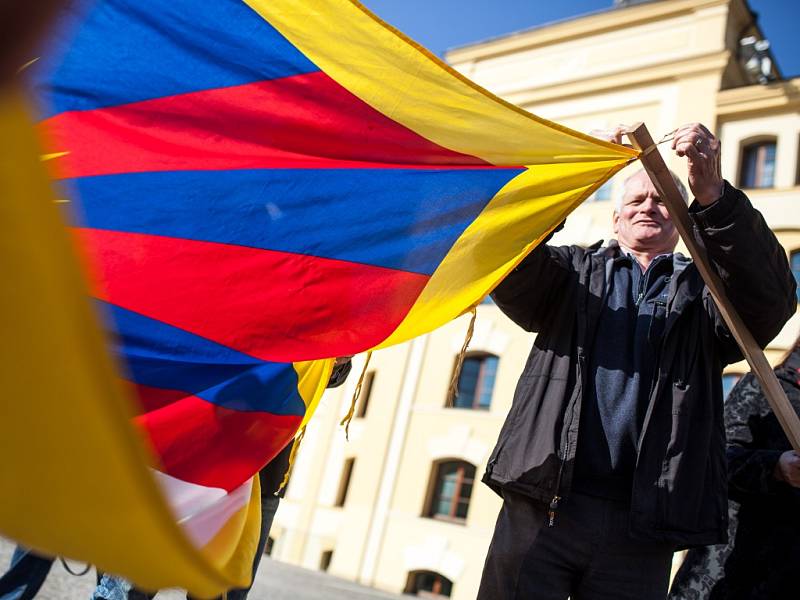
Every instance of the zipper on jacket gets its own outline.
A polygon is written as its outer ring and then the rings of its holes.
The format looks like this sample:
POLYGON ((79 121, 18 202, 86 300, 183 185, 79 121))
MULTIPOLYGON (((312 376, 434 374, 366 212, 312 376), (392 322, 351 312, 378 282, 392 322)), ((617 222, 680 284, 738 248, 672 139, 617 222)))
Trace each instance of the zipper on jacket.
POLYGON ((561 497, 557 495, 551 499, 549 506, 548 513, 548 527, 554 527, 555 521, 556 513, 561 497))
MULTIPOLYGON (((554 494, 549 504, 547 513, 548 517, 547 524, 548 527, 554 527, 558 507, 562 498, 560 491, 563 472, 567 456, 569 444, 566 433, 562 437, 562 441, 560 449, 560 462, 555 484, 554 494)), ((578 364, 580 371, 579 377, 580 383, 580 389, 579 393, 582 394, 586 384, 586 376, 585 355, 582 349, 580 349, 577 356, 578 364)), ((567 432, 572 425, 575 415, 574 406, 568 422, 564 424, 565 432, 567 432)))
MULTIPOLYGON (((637 288, 638 293, 634 304, 638 307, 641 303, 647 291, 650 273, 654 260, 642 274, 640 266, 640 276, 637 288)), ((634 259, 635 266, 639 266, 638 260, 634 259)), ((659 256, 655 259, 658 260, 659 256)))
POLYGON ((563 453, 562 456, 557 476, 554 495, 549 504, 547 513, 548 517, 548 527, 554 527, 557 509, 561 500, 560 491, 560 486, 565 460, 563 453))
MULTIPOLYGON (((648 267, 642 274, 640 270, 640 275, 638 283, 638 293, 635 302, 635 306, 640 306, 645 294, 649 277, 650 268, 648 267)), ((635 261, 635 267, 639 268, 639 264, 638 261, 635 261)))

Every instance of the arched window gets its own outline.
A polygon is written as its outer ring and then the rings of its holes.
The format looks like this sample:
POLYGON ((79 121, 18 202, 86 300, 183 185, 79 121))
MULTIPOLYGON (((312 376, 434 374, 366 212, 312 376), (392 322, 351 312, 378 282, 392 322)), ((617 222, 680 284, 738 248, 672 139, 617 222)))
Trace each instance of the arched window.
POLYGON ((467 516, 476 470, 475 466, 464 461, 445 461, 434 464, 428 502, 425 513, 429 517, 459 522, 464 522, 467 516))
POLYGON ((473 353, 466 356, 459 376, 457 388, 458 392, 452 403, 452 407, 481 410, 489 410, 495 381, 498 362, 498 357, 490 354, 480 353, 473 353))
POLYGON ((774 138, 750 143, 742 147, 742 154, 739 181, 740 187, 747 188, 767 188, 774 187, 774 183, 776 148, 776 142, 774 138))
POLYGON ((727 373, 722 376, 723 395, 723 399, 727 399, 727 398, 731 391, 742 375, 741 373, 727 373))
POLYGON ((800 249, 796 249, 790 253, 790 261, 793 274, 795 279, 797 283, 797 294, 798 302, 800 302, 800 249))
POLYGON ((447 578, 435 572, 429 571, 413 571, 409 573, 406 586, 404 593, 411 594, 424 598, 434 599, 449 598, 452 592, 452 582, 447 578))

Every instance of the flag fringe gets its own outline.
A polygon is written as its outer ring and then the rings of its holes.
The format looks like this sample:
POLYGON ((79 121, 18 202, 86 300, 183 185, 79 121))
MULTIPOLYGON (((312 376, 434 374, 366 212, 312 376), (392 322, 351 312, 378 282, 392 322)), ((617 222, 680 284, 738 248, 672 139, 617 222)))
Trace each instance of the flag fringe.
POLYGON ((458 382, 467 350, 473 336, 477 313, 475 305, 470 310, 471 318, 462 347, 457 357, 454 372, 450 384, 447 405, 447 407, 453 407, 458 394, 458 382))
POLYGON ((372 354, 372 350, 368 352, 357 384, 352 397, 350 407, 348 413, 343 418, 340 423, 340 425, 345 427, 346 440, 349 441, 349 426, 354 416, 357 403, 360 395, 372 354))
POLYGON ((299 431, 294 440, 292 448, 290 452, 289 463, 283 479, 274 495, 279 496, 288 483, 294 466, 295 459, 301 443, 305 435, 307 426, 304 425, 299 431))

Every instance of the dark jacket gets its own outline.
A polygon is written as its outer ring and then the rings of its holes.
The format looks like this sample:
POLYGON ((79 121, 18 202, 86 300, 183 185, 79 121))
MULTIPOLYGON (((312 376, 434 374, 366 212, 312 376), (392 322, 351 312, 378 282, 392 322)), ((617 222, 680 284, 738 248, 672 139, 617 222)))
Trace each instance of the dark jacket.
MULTIPOLYGON (((631 532, 639 537, 672 542, 681 547, 716 543, 726 538, 727 522, 725 439, 722 415, 721 371, 724 365, 742 357, 694 264, 677 256, 667 303, 666 322, 660 344, 656 380, 651 393, 638 448, 631 501, 631 532)), ((609 263, 619 250, 614 244, 602 249, 598 245, 588 248, 539 246, 492 293, 496 304, 523 329, 538 333, 515 393, 513 403, 482 480, 498 492, 508 488, 546 503, 569 494, 578 435, 583 390, 588 380, 586 352, 592 344, 610 273, 609 263)), ((784 251, 762 218, 743 193, 727 184, 722 198, 706 209, 695 203, 689 208, 698 240, 704 244, 733 304, 762 348, 773 338, 796 309, 795 284, 784 251)))
MULTIPOLYGON (((734 387, 725 404, 725 421, 728 440, 729 489, 731 501, 731 514, 730 540, 728 544, 692 549, 688 554, 675 578, 670 593, 670 600, 711 600, 791 598, 796 596, 796 571, 800 561, 800 490, 775 479, 774 471, 780 455, 791 447, 754 376, 748 373, 734 387)), ((800 415, 800 346, 796 346, 787 363, 774 370, 794 410, 800 415)))
MULTIPOLYGON (((733 549, 725 565, 725 578, 719 598, 788 598, 797 596, 797 569, 800 564, 800 490, 775 479, 774 471, 780 455, 792 448, 759 386, 752 375, 747 375, 724 408, 728 443, 729 494, 739 505, 738 522, 733 549)), ((795 411, 800 415, 800 347, 793 353, 793 365, 775 371, 795 411)))

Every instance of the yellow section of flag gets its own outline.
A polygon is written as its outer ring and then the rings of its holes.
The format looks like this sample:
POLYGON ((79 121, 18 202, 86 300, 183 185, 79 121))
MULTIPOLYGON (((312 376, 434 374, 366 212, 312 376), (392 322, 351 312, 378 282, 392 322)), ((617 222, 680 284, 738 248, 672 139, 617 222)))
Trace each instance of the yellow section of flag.
MULTIPOLYGON (((0 354, 0 375, 6 386, 0 408, 0 478, 27 493, 8 495, 0 505, 1 532, 40 550, 90 561, 105 570, 127 576, 148 589, 180 585, 202 598, 248 583, 260 522, 260 495, 256 479, 248 502, 236 510, 202 548, 192 543, 173 515, 150 471, 157 466, 130 423, 134 410, 119 383, 85 291, 84 280, 41 162, 64 154, 41 155, 19 97, 0 98, 0 129, 5 135, 0 152, 0 222, 4 225, 0 265, 9 283, 0 298, 0 323, 5 339, 0 354)), ((522 173, 507 183, 457 240, 400 326, 382 345, 402 342, 454 317, 476 303, 581 201, 636 156, 636 152, 595 139, 531 115, 474 85, 351 0, 244 0, 332 79, 387 117, 429 140, 451 150, 483 159, 492 165, 525 167, 522 173)), ((332 360, 294 364, 309 419, 331 372, 332 360)))

